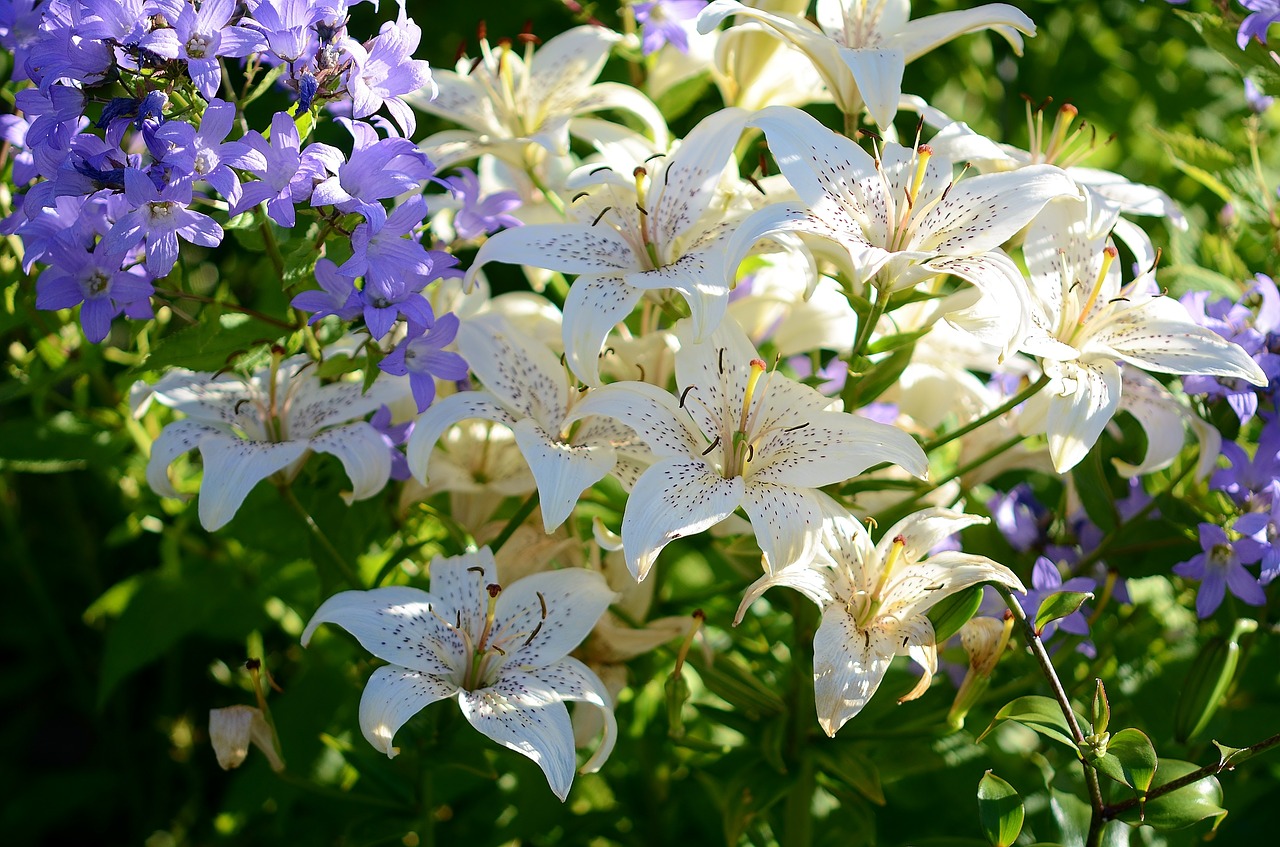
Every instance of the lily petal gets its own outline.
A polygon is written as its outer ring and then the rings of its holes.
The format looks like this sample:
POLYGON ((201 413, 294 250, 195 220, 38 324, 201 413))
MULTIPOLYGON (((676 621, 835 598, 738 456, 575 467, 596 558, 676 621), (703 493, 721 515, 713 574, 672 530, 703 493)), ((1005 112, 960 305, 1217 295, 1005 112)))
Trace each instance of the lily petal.
POLYGON ((563 339, 567 363, 577 377, 590 386, 600 386, 599 355, 611 330, 633 311, 643 295, 643 290, 625 282, 620 275, 583 275, 574 281, 565 299, 563 310, 563 339))
POLYGON ((308 442, 297 441, 276 443, 244 440, 230 435, 204 437, 198 446, 205 466, 199 499, 198 512, 202 526, 209 531, 216 531, 231 520, 249 493, 260 481, 285 468, 305 455, 308 450, 308 442))
POLYGON ((551 533, 567 519, 584 491, 608 475, 617 460, 613 449, 605 445, 564 444, 557 436, 553 436, 531 419, 517 421, 513 428, 520 451, 527 461, 537 483, 545 532, 551 533))
POLYGON ((704 531, 725 519, 742 503, 745 491, 742 477, 725 479, 703 462, 687 458, 668 458, 655 463, 639 479, 627 502, 621 527, 627 564, 637 581, 644 579, 662 549, 674 539, 704 531))
POLYGON ((417 420, 406 446, 406 456, 411 471, 420 482, 427 482, 428 466, 433 448, 444 432, 460 421, 477 418, 511 426, 515 424, 515 419, 498 401, 492 394, 484 391, 467 391, 437 399, 417 420))
POLYGON ((606 609, 618 596, 600 573, 582 568, 571 567, 555 571, 541 572, 520 579, 504 589, 497 599, 492 636, 494 643, 505 643, 508 656, 505 668, 517 668, 528 671, 545 667, 560 661, 588 635, 606 609))
POLYGON ((618 733, 611 697, 599 677, 578 659, 567 656, 555 664, 538 670, 535 675, 547 682, 560 696, 562 700, 588 703, 598 708, 604 721, 603 737, 592 756, 581 768, 582 773, 594 773, 605 763, 614 748, 618 733))
POLYGON ((850 70, 868 112, 879 127, 884 128, 891 126, 897 112, 906 60, 905 52, 899 48, 840 48, 839 54, 850 70))
POLYGON ((459 703, 464 715, 473 727, 492 740, 533 760, 543 771, 553 792, 562 802, 566 799, 572 784, 575 765, 573 734, 567 709, 556 692, 548 683, 531 674, 505 668, 496 683, 488 688, 459 692, 459 703))
POLYGON ((435 676, 406 668, 391 665, 375 669, 364 689, 359 706, 359 721, 363 735, 375 748, 394 759, 400 749, 392 745, 394 735, 411 718, 428 705, 456 694, 459 690, 456 684, 435 676))
POLYGON ((391 456, 382 435, 367 422, 360 421, 328 430, 310 439, 310 448, 316 452, 327 453, 338 457, 352 482, 352 491, 341 495, 349 506, 353 501, 367 499, 382 491, 391 475, 391 456))
POLYGON ((815 702, 819 725, 832 738, 844 724, 861 711, 880 685, 894 655, 893 645, 884 643, 878 632, 861 632, 843 605, 832 605, 825 610, 814 638, 814 668, 815 702))
POLYGON ((402 668, 446 678, 460 678, 467 652, 454 620, 445 620, 439 612, 457 614, 448 608, 437 609, 435 598, 426 592, 406 586, 387 586, 364 591, 344 591, 330 597, 318 608, 304 630, 301 641, 305 648, 320 624, 333 623, 348 631, 367 650, 375 656, 402 668))

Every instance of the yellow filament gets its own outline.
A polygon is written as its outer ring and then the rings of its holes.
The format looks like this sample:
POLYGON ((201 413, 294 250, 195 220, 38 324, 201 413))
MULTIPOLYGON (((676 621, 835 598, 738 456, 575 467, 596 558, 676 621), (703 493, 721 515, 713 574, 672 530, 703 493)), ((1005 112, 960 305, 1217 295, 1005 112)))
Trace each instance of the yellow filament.
POLYGON ((1077 325, 1082 326, 1085 322, 1099 295, 1112 262, 1116 259, 1118 252, 1115 247, 1109 246, 1104 249, 1101 268, 1089 297, 1082 309, 1077 320, 1077 325))
POLYGON ((748 416, 752 405, 754 393, 759 380, 766 369, 766 365, 761 359, 753 359, 750 363, 750 372, 744 398, 743 406, 740 418, 739 432, 745 434, 747 427, 748 416))
POLYGON ((901 536, 896 536, 893 541, 886 560, 882 569, 875 589, 873 594, 873 598, 877 605, 893 571, 900 558, 905 547, 905 539, 901 536))
POLYGON ((1046 160, 1051 161, 1063 147, 1070 125, 1078 114, 1076 107, 1066 104, 1060 109, 1056 118, 1049 146, 1045 153, 1046 160))
POLYGON ((916 167, 909 193, 909 205, 914 206, 925 176, 928 164, 933 153, 932 148, 928 145, 920 145, 917 149, 917 160, 916 167))

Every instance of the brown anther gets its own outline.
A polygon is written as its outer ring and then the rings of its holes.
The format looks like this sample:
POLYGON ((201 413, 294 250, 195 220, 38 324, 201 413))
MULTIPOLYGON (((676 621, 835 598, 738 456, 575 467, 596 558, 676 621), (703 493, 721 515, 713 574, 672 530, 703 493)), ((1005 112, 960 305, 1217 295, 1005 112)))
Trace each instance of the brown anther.
POLYGON ((464 40, 460 40, 454 56, 454 65, 456 66, 459 61, 466 55, 468 43, 464 40))
POLYGON ((485 20, 480 20, 477 25, 477 36, 478 40, 483 41, 487 39, 487 24, 485 20))
POLYGON ((500 48, 510 48, 513 42, 511 38, 507 37, 503 37, 497 43, 500 48))
POLYGON ((495 598, 500 594, 502 589, 500 585, 495 583, 486 585, 486 590, 491 598, 495 598))
POLYGON ((633 170, 633 177, 639 178, 647 175, 647 169, 642 165, 637 165, 633 170))
POLYGON ((916 148, 916 152, 921 155, 933 155, 933 149, 930 145, 926 144, 921 144, 916 148))
POLYGON ((701 455, 704 456, 708 455, 710 453, 720 444, 721 440, 718 435, 713 442, 709 445, 707 449, 703 451, 701 455))
POLYGON ((540 604, 540 613, 543 620, 547 619, 548 613, 548 607, 543 593, 539 591, 540 592, 535 592, 540 604))
POLYGON ((678 407, 683 408, 689 393, 696 387, 689 384, 682 392, 680 396, 678 407))
POLYGON ((1078 108, 1069 103, 1064 103, 1060 108, 1059 113, 1073 117, 1079 114, 1078 108))
POLYGON ((899 534, 893 540, 893 544, 901 544, 905 546, 906 542, 903 535, 899 534))
POLYGON ((468 567, 467 570, 469 572, 476 573, 483 577, 485 572, 483 568, 478 566, 468 567))
POLYGON ((611 211, 612 207, 607 207, 601 211, 592 222, 591 227, 597 225, 607 212, 611 211))
POLYGON ((270 349, 271 354, 274 356, 283 356, 287 353, 286 349, 282 346, 278 344, 273 344, 270 349))
POLYGON ((702 621, 706 619, 704 611, 700 608, 693 610, 692 617, 699 621, 702 621))
POLYGON ((541 45, 542 40, 533 33, 533 22, 531 19, 526 21, 522 30, 517 37, 518 42, 525 44, 541 45))
POLYGON ((261 660, 257 658, 250 658, 245 663, 246 670, 253 672, 258 671, 261 667, 261 660))
POLYGON ((1112 245, 1108 245, 1103 251, 1104 254, 1110 258, 1114 259, 1118 256, 1118 252, 1117 248, 1112 245))

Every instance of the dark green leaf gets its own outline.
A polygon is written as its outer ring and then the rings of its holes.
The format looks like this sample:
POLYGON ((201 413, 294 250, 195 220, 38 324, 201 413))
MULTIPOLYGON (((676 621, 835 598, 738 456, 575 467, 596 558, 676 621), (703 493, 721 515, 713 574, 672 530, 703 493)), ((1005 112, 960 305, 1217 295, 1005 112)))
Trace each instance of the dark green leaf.
MULTIPOLYGON (((1060 742, 1076 750, 1077 746, 1068 723, 1057 702, 1051 698, 1037 695, 1028 695, 1016 699, 1007 704, 999 710, 988 727, 978 739, 980 741, 993 730, 998 723, 1009 720, 1022 724, 1047 737, 1060 742)), ((1077 715, 1077 719, 1086 735, 1091 732, 1084 720, 1077 715)))
POLYGON ((1104 532, 1109 532, 1117 526, 1117 514, 1113 496, 1100 456, 1101 445, 1095 445, 1088 455, 1072 469, 1071 474, 1082 504, 1089 518, 1104 532))
POLYGON ((988 770, 980 781, 977 794, 980 821, 988 841, 996 847, 1008 847, 1013 844, 1021 831, 1024 819, 1024 808, 1019 794, 1011 785, 988 770))
MULTIPOLYGON (((1215 827, 1228 812, 1222 807, 1223 797, 1221 786, 1216 777, 1208 776, 1189 785, 1148 801, 1145 805, 1145 815, 1138 808, 1130 809, 1121 816, 1121 820, 1131 823, 1144 823, 1158 830, 1171 830, 1184 828, 1206 818, 1216 818, 1215 827)), ((1189 762, 1167 758, 1159 760, 1159 767, 1152 787, 1157 788, 1197 770, 1199 766, 1189 762)))

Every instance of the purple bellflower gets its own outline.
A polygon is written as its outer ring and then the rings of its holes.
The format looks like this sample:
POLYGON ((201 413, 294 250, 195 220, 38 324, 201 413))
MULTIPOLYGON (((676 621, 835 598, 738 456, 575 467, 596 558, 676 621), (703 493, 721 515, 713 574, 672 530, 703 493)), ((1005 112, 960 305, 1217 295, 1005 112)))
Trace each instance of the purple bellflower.
MULTIPOLYGON (((1056 564, 1044 557, 1039 557, 1035 563, 1032 574, 1032 586, 1024 602, 1028 617, 1034 620, 1044 600, 1054 594, 1061 592, 1094 592, 1096 588, 1096 581, 1087 577, 1074 577, 1064 581, 1056 564)), ((1089 631, 1086 609, 1083 605, 1080 609, 1056 621, 1048 623, 1040 634, 1042 639, 1046 641, 1059 629, 1072 635, 1087 636, 1089 631)))
POLYGON ((442 349, 455 341, 460 322, 453 313, 442 315, 430 329, 410 322, 408 336, 387 356, 379 362, 380 369, 395 376, 408 376, 411 389, 420 414, 435 400, 435 378, 453 381, 464 379, 468 372, 468 366, 460 354, 442 349))
POLYGON ((325 317, 334 315, 345 321, 349 321, 361 315, 364 308, 362 299, 351 278, 340 275, 335 264, 327 258, 320 258, 315 265, 314 275, 322 290, 305 291, 295 296, 289 305, 301 311, 313 313, 309 323, 313 324, 325 317))
POLYGON ((122 252, 142 241, 146 242, 147 251, 145 263, 148 272, 157 278, 167 275, 178 259, 178 238, 206 247, 216 247, 223 239, 223 229, 207 215, 193 211, 187 207, 191 200, 191 187, 189 183, 172 183, 160 189, 140 170, 129 168, 124 173, 125 195, 134 209, 119 220, 103 240, 102 245, 108 252, 122 252))
POLYGON ((444 179, 450 190, 461 205, 454 215, 453 226, 457 238, 468 241, 504 228, 512 228, 522 225, 522 221, 508 213, 521 206, 522 200, 516 191, 499 191, 482 198, 478 175, 470 168, 459 168, 456 174, 444 179))
POLYGON ((139 266, 122 271, 128 250, 112 251, 99 244, 96 250, 86 250, 68 236, 52 239, 47 255, 50 265, 38 277, 36 307, 51 310, 69 308, 82 303, 80 317, 86 338, 94 344, 103 341, 109 332, 111 321, 122 312, 135 319, 152 317, 150 298, 155 290, 139 266))
POLYGON ((427 88, 435 95, 435 88, 428 62, 411 58, 421 39, 421 29, 407 16, 402 2, 397 21, 384 23, 378 35, 365 48, 352 42, 347 45, 353 60, 347 79, 347 90, 352 99, 353 118, 362 118, 373 114, 385 105, 404 136, 409 137, 416 129, 415 112, 399 97, 427 88))
POLYGON ((341 162, 331 176, 316 185, 311 197, 312 206, 331 205, 344 212, 358 212, 368 220, 380 224, 385 221, 386 212, 379 200, 392 198, 416 189, 434 174, 434 167, 413 142, 403 138, 379 138, 375 129, 367 123, 340 118, 354 138, 354 149, 349 159, 341 162))
POLYGON ((172 28, 154 30, 140 41, 140 45, 168 59, 185 62, 189 75, 197 90, 207 100, 214 98, 222 80, 218 57, 245 57, 266 47, 266 41, 260 33, 243 26, 227 26, 237 6, 235 0, 203 0, 197 9, 189 2, 169 0, 164 3, 172 28))
POLYGON ((1232 543, 1223 527, 1202 522, 1198 527, 1203 552, 1173 567, 1174 573, 1185 578, 1199 580, 1200 584, 1196 600, 1197 615, 1202 619, 1211 616, 1220 605, 1228 587, 1235 596, 1249 605, 1260 606, 1267 600, 1258 580, 1243 565, 1259 563, 1265 551, 1265 545, 1254 538, 1246 536, 1232 543))
POLYGON ((1280 20, 1280 0, 1240 0, 1241 5, 1251 12, 1242 22, 1238 30, 1237 41, 1239 48, 1244 50, 1251 39, 1256 38, 1265 44, 1267 37, 1267 31, 1271 24, 1280 20))
POLYGON ((647 56, 657 52, 664 44, 670 44, 682 53, 689 53, 688 34, 682 23, 696 19, 706 5, 705 0, 655 0, 651 2, 637 3, 632 6, 637 23, 641 25, 642 53, 647 56))

